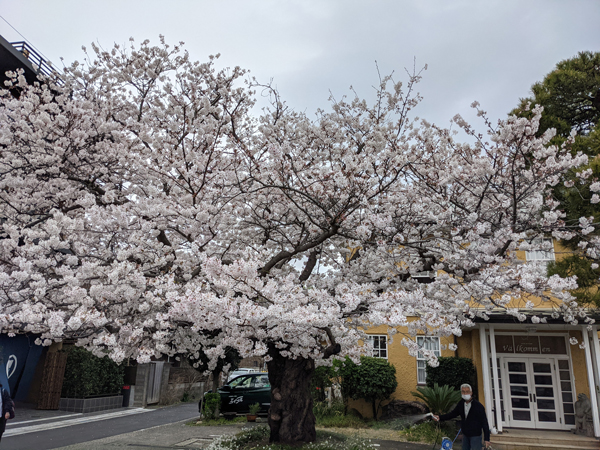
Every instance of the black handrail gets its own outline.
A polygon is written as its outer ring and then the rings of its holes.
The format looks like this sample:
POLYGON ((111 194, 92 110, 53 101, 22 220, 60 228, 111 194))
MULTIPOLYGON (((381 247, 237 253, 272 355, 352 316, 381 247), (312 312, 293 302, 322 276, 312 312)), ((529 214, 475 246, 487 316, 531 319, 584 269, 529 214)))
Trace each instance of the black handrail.
POLYGON ((36 69, 38 73, 41 73, 49 77, 59 77, 57 71, 52 67, 51 63, 47 61, 34 49, 27 42, 23 41, 16 42, 11 42, 11 45, 28 59, 36 69))

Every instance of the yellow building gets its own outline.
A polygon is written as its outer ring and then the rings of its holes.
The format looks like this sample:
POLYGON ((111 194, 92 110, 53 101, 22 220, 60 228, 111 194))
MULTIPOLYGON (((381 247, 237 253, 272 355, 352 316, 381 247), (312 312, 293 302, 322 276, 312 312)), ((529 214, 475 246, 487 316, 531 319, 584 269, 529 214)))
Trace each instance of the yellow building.
MULTIPOLYGON (((553 319, 551 305, 538 300, 533 311, 524 309, 523 313, 546 318, 547 323, 533 323, 530 319, 520 322, 500 309, 492 312, 486 321, 479 319, 473 328, 464 329, 461 337, 417 336, 417 343, 424 348, 435 351, 438 356, 458 356, 472 359, 476 368, 479 400, 485 406, 490 424, 500 432, 505 428, 569 430, 575 427, 574 403, 582 392, 589 398, 592 406, 594 431, 596 438, 600 437, 599 405, 600 401, 600 349, 598 324, 588 328, 587 324, 569 325, 562 319, 553 319), (448 350, 449 344, 456 344, 456 351, 448 350)), ((426 363, 424 359, 411 357, 399 336, 388 344, 385 327, 375 327, 366 332, 373 337, 374 357, 383 357, 396 367, 398 386, 391 399, 416 400, 411 394, 419 385, 425 385, 426 363)), ((524 261, 550 261, 567 253, 554 242, 552 251, 523 252, 518 256, 524 261)), ((370 415, 369 406, 353 401, 352 406, 366 416, 370 415)), ((399 334, 406 330, 398 329, 399 334)))

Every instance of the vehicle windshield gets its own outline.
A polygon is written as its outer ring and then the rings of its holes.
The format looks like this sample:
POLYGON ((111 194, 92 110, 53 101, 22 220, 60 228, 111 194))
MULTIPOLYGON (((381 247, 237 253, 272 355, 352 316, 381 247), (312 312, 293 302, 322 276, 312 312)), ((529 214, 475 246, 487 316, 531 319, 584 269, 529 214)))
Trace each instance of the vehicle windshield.
POLYGON ((252 381, 252 377, 250 376, 240 376, 231 381, 229 384, 232 388, 242 388, 242 387, 246 388, 250 387, 252 381))
POLYGON ((228 384, 233 388, 261 388, 270 386, 267 373, 263 375, 257 375, 241 376, 234 379, 228 384))

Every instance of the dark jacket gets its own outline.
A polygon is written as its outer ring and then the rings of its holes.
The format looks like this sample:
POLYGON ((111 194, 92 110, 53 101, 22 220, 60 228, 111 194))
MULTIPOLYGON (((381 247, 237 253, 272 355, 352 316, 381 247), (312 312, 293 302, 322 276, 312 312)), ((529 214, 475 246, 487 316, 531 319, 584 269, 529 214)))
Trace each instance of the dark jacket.
POLYGON ((461 418, 461 428, 463 435, 469 437, 480 436, 483 429, 484 437, 484 441, 490 441, 490 430, 486 415, 485 409, 481 403, 476 400, 472 400, 469 413, 466 419, 464 409, 465 401, 461 399, 454 409, 450 412, 439 417, 441 421, 448 420, 460 416, 461 418))
POLYGON ((10 419, 13 419, 15 417, 14 408, 14 403, 9 393, 5 389, 0 387, 2 398, 2 417, 3 419, 7 411, 10 415, 10 419))

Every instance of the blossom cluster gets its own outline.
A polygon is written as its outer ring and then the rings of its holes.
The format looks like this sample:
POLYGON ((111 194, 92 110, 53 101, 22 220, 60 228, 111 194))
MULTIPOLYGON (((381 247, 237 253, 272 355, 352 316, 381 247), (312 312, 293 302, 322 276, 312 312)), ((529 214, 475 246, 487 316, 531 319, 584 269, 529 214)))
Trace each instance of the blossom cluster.
MULTIPOLYGON (((240 68, 217 70, 217 57, 204 64, 193 62, 181 48, 145 43, 105 51, 95 46, 85 65, 76 63, 64 71, 60 85, 49 80, 29 86, 17 73, 0 98, 0 328, 2 332, 39 334, 43 344, 69 337, 118 361, 131 357, 143 362, 162 355, 181 355, 193 359, 208 358, 213 368, 229 347, 243 355, 324 360, 330 347, 356 358, 364 351, 359 344, 368 326, 404 327, 406 334, 460 335, 462 328, 500 308, 523 321, 534 297, 554 302, 554 311, 571 323, 590 320, 567 292, 576 286, 574 279, 547 278, 536 266, 520 264, 515 254, 535 237, 589 235, 595 224, 583 217, 577 227, 568 226, 550 192, 570 170, 586 163, 586 157, 550 144, 551 133, 536 136, 542 109, 534 109, 532 119, 510 117, 480 135, 458 115, 454 122, 470 136, 469 143, 460 143, 453 132, 410 117, 420 98, 413 92, 421 74, 412 74, 405 85, 383 77, 373 105, 359 98, 334 101, 329 112, 320 111, 314 120, 288 107, 270 86, 260 86, 240 68), (272 92, 272 105, 259 118, 252 115, 256 89, 272 92), (512 299, 524 298, 522 308, 508 307, 512 299), (427 273, 428 283, 418 282, 427 273)), ((596 254, 597 243, 590 239, 588 254, 596 254)), ((413 353, 414 341, 404 340, 413 353)), ((436 355, 424 355, 434 364, 436 355)))

